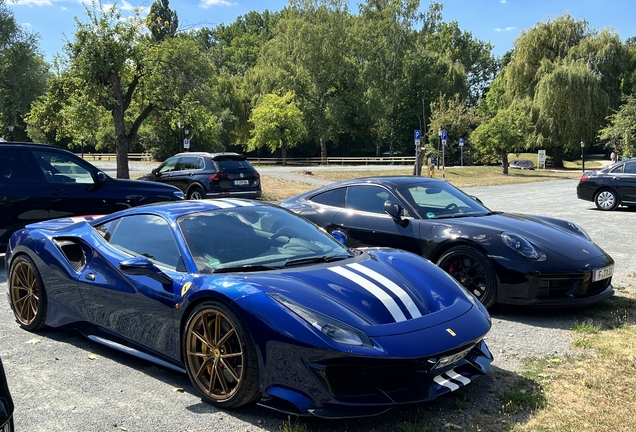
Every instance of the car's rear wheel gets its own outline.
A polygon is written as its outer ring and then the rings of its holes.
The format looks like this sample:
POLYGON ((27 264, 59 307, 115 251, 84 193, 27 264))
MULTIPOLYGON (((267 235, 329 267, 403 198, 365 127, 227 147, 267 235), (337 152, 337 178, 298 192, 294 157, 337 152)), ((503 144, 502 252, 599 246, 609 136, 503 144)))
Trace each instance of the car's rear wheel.
POLYGON ((594 201, 597 208, 604 211, 614 210, 618 205, 618 196, 613 190, 609 189, 601 189, 595 196, 594 201))
POLYGON ((486 256, 475 248, 468 246, 457 246, 450 249, 443 254, 438 261, 437 265, 451 275, 459 282, 481 302, 487 308, 491 307, 496 303, 497 293, 497 282, 496 275, 486 256))
POLYGON ((20 255, 12 262, 9 274, 9 292, 11 305, 18 323, 24 328, 31 331, 40 329, 45 327, 45 323, 47 311, 47 296, 38 270, 33 261, 27 255, 20 255))
POLYGON ((186 368, 190 380, 203 396, 204 400, 223 408, 235 408, 251 402, 260 396, 259 389, 259 374, 256 352, 250 334, 242 320, 228 306, 209 300, 197 306, 190 315, 185 328, 183 345, 186 368))
POLYGON ((203 199, 206 197, 205 192, 201 187, 193 187, 188 193, 187 199, 198 200, 203 199))

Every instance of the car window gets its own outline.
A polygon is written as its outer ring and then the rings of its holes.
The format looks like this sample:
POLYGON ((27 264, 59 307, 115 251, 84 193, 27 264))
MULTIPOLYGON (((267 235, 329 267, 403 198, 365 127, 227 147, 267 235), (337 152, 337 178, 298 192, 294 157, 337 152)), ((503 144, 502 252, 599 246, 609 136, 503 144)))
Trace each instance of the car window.
POLYGON ((96 226, 97 230, 110 244, 126 253, 136 256, 145 256, 158 265, 177 271, 183 269, 182 259, 171 229, 167 221, 157 215, 132 215, 96 226))
POLYGON ((232 158, 228 157, 218 157, 214 159, 214 160, 219 167, 220 171, 223 172, 242 170, 248 170, 252 171, 254 169, 248 161, 242 157, 236 157, 232 158))
POLYGON ((180 159, 178 169, 179 171, 188 170, 201 169, 202 167, 200 162, 202 162, 202 158, 194 156, 185 156, 180 159))
POLYGON ((636 162, 628 162, 624 164, 624 173, 636 174, 636 162))
POLYGON ((176 167, 178 161, 178 157, 174 157, 167 159, 164 163, 159 166, 158 171, 162 173, 174 171, 176 167))
POLYGON ((476 201, 453 186, 445 184, 416 185, 402 186, 398 190, 412 206, 417 209, 418 213, 424 218, 430 219, 436 218, 470 216, 479 215, 488 213, 488 209, 483 206, 476 201))
POLYGON ((384 205, 385 201, 390 200, 398 202, 396 198, 389 192, 385 189, 377 186, 352 186, 347 188, 345 196, 345 205, 347 209, 370 212, 375 213, 384 214, 384 205))
POLYGON ((66 183, 89 184, 93 184, 94 180, 91 171, 81 165, 70 155, 58 152, 52 152, 44 150, 37 150, 32 152, 37 164, 43 173, 47 182, 52 183, 66 183))
POLYGON ((622 164, 620 165, 615 167, 609 171, 610 173, 615 174, 619 173, 623 173, 624 164, 622 164))
POLYGON ((343 208, 345 207, 345 194, 346 188, 337 188, 316 195, 311 198, 310 201, 320 204, 343 208))
POLYGON ((0 183, 7 184, 37 183, 37 178, 30 165, 25 162, 23 151, 4 147, 0 149, 0 183))

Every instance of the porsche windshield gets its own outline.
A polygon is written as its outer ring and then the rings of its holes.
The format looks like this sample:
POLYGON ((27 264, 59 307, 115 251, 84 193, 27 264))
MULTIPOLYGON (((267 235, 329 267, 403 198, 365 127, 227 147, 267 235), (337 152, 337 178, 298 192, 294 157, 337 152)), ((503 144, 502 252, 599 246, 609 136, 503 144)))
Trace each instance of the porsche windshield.
POLYGON ((490 214, 490 211, 475 199, 467 195, 450 184, 439 182, 431 183, 427 182, 400 186, 398 189, 402 196, 409 201, 423 219, 452 218, 470 216, 480 216, 490 214))
POLYGON ((307 263, 326 262, 350 257, 348 249, 326 234, 319 228, 298 216, 279 208, 254 206, 189 214, 178 219, 178 223, 195 262, 200 273, 206 273, 236 271, 252 271, 282 268, 292 260, 303 259, 307 263))

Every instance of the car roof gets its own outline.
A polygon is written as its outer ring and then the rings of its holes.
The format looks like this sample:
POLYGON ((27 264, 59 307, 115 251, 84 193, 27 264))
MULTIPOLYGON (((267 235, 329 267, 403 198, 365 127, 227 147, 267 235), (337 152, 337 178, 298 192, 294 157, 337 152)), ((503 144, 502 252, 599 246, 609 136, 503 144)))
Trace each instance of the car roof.
POLYGON ((175 155, 172 157, 181 156, 202 156, 214 158, 218 156, 239 156, 244 157, 244 155, 234 152, 219 152, 215 153, 205 152, 183 152, 175 155))
POLYGON ((381 185, 391 187, 398 187, 404 185, 408 185, 416 183, 446 183, 444 180, 426 177, 408 176, 374 176, 372 177, 365 177, 346 180, 330 184, 309 192, 306 195, 318 193, 323 191, 345 186, 369 184, 374 185, 381 185))

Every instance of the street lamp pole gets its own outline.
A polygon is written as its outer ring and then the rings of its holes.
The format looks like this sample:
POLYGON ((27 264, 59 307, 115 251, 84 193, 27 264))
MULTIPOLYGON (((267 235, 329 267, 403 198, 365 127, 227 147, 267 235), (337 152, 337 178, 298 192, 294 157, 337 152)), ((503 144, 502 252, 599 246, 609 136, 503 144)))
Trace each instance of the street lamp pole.
POLYGON ((581 140, 580 145, 581 145, 582 161, 582 171, 585 172, 585 163, 584 150, 585 144, 583 140, 581 140))
POLYGON ((10 121, 8 125, 9 134, 10 141, 13 141, 13 135, 14 125, 12 121, 10 121))

